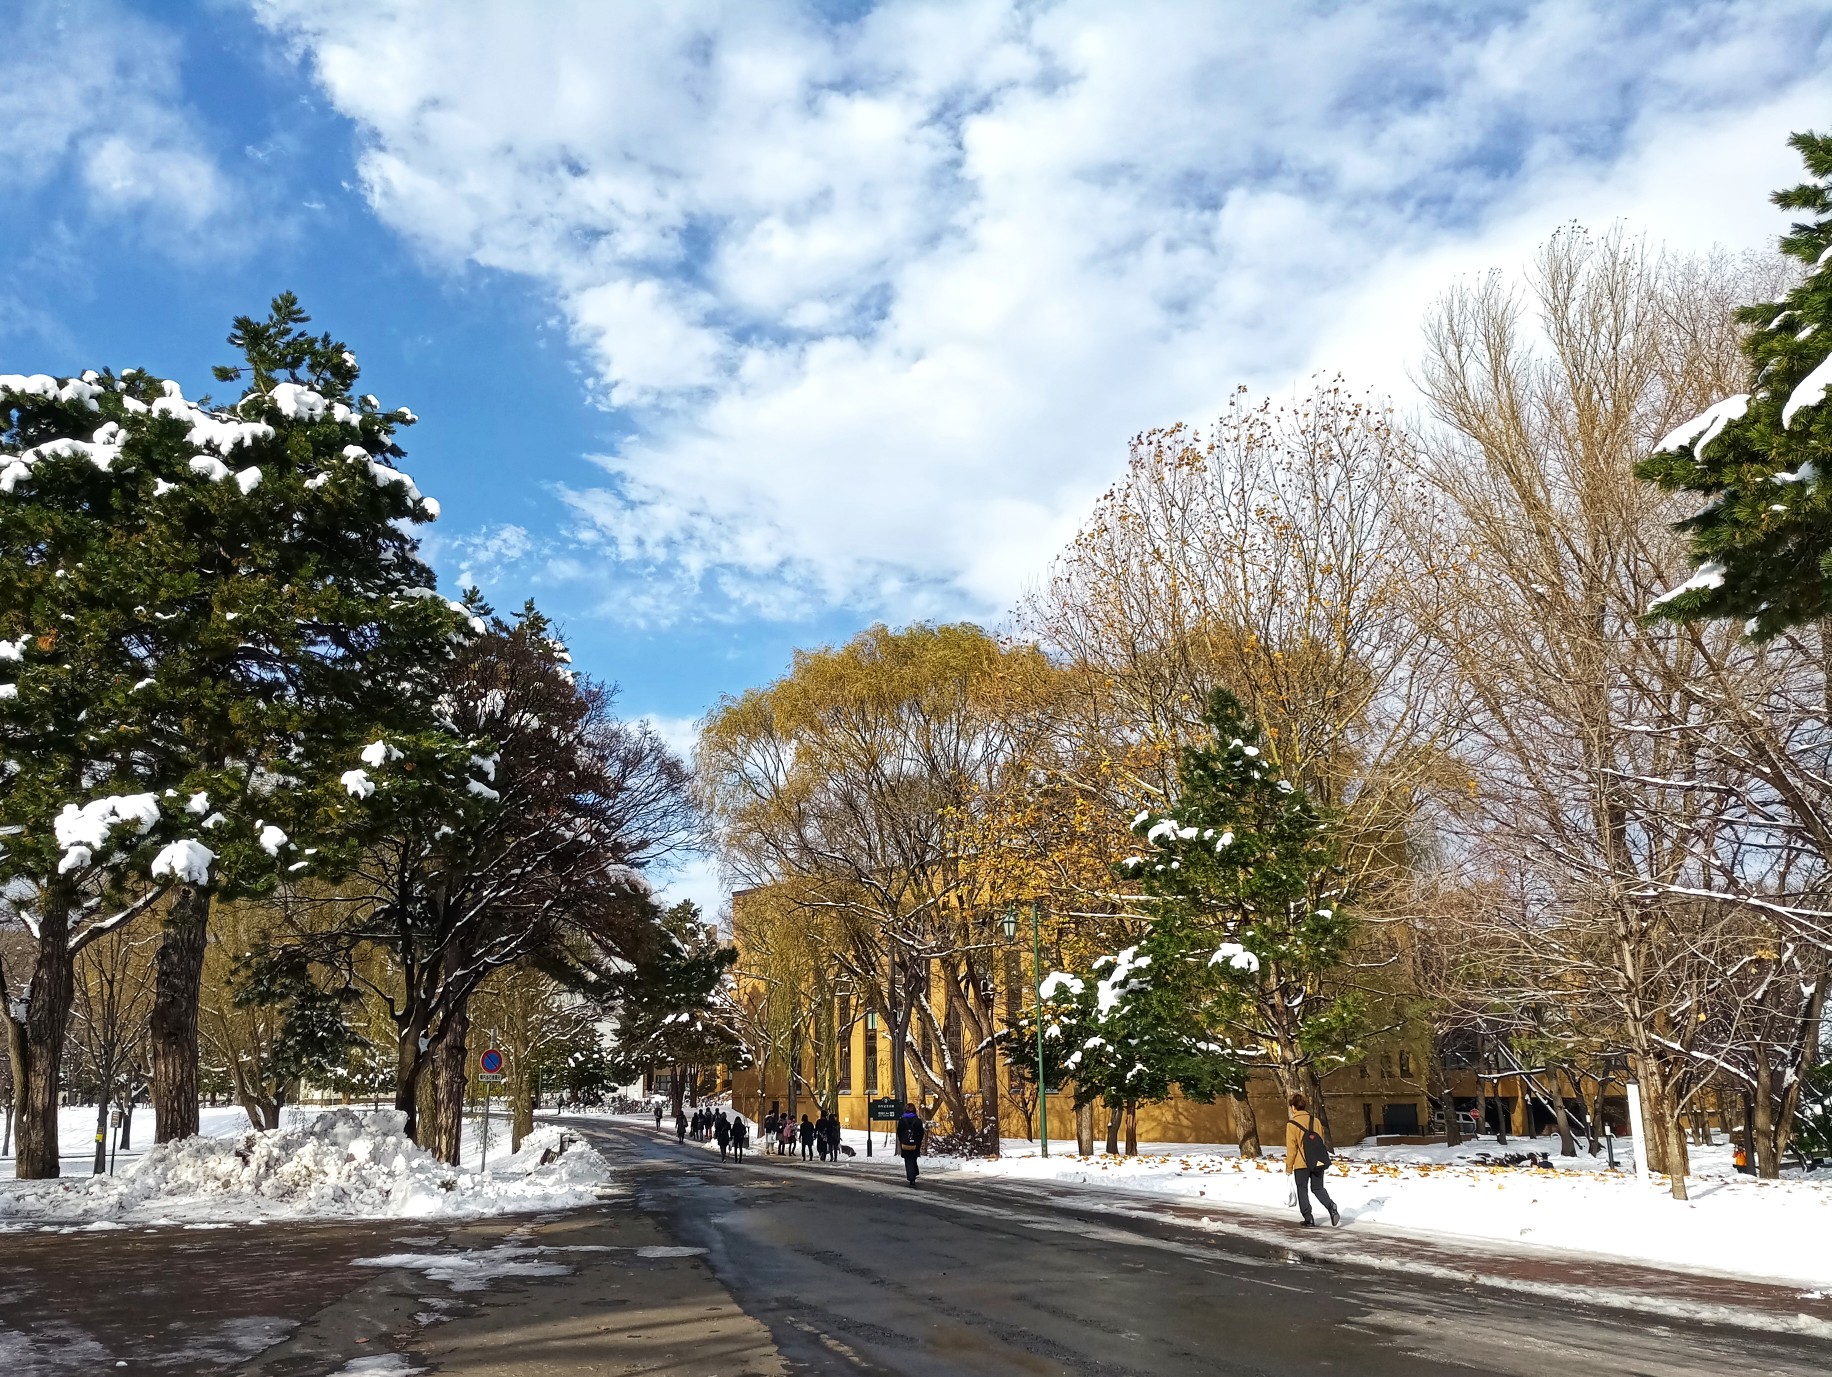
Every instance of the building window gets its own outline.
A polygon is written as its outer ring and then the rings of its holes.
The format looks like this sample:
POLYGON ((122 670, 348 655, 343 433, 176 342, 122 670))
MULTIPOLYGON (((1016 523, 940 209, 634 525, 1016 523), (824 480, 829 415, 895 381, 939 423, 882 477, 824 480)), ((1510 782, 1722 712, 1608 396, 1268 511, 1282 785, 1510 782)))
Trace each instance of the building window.
POLYGON ((1380 1054, 1380 1074, 1383 1079, 1392 1079, 1394 1075, 1394 1070, 1392 1054, 1384 1052, 1380 1054))
POLYGON ((852 1037, 850 1024, 840 1035, 838 1047, 838 1060, 836 1077, 837 1093, 848 1095, 852 1094, 852 1037))
POLYGON ((874 1096, 879 1094, 879 1039, 875 1028, 870 1026, 873 1016, 868 1015, 868 1028, 864 1037, 865 1064, 864 1069, 864 1090, 866 1094, 874 1096))
POLYGON ((1368 1062, 1365 1058, 1358 1066, 1358 1074, 1360 1079, 1364 1081, 1370 1079, 1370 1070, 1368 1062))
POLYGON ((1412 1065, 1410 1053, 1406 1050, 1401 1050, 1399 1054, 1399 1074, 1403 1077, 1410 1077, 1412 1073, 1412 1065))

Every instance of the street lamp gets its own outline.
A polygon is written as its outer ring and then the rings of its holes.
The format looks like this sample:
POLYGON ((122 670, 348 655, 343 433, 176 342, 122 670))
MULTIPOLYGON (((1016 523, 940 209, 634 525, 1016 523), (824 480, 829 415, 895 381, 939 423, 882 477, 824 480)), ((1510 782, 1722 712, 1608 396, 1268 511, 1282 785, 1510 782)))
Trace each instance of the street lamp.
MULTIPOLYGON (((1039 1134, 1041 1142, 1041 1155, 1046 1158, 1049 1154, 1049 1133, 1047 1111, 1048 1093, 1045 1075, 1041 991, 1040 902, 1033 900, 1029 903, 1033 941, 1033 984, 1035 1031, 1039 1099, 1039 1134)), ((1008 941, 1015 940, 1018 922, 1016 906, 1007 903, 1002 918, 1003 933, 1008 941)))

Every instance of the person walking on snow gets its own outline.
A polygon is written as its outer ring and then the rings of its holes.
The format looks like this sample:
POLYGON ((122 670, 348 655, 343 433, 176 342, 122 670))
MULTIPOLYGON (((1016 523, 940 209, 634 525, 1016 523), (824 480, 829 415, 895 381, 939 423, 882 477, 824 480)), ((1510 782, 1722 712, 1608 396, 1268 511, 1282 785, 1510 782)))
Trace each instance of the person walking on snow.
POLYGON ((734 1116, 731 1128, 731 1144, 735 1161, 742 1161, 749 1138, 748 1126, 742 1115, 734 1116))
POLYGON ((664 1110, 662 1105, 658 1102, 655 1106, 654 1111, 655 1125, 658 1132, 661 1128, 664 1110))
POLYGON ((1288 1173, 1292 1176, 1303 1226, 1315 1227, 1310 1197, 1313 1193, 1328 1212, 1332 1226, 1340 1225, 1340 1214, 1324 1185, 1324 1174, 1332 1158, 1319 1121, 1309 1109, 1306 1096, 1294 1092, 1289 1101, 1292 1116, 1287 1124, 1285 1153, 1288 1173))
POLYGON ((919 1171, 917 1160, 921 1153, 926 1133, 914 1104, 909 1103, 897 1124, 896 1137, 897 1146, 904 1159, 907 1183, 911 1187, 915 1186, 919 1171))
POLYGON ((675 1121, 677 1136, 677 1143, 685 1143, 688 1127, 688 1119, 684 1112, 677 1109, 675 1117, 675 1121))
POLYGON ((721 1111, 713 1122, 713 1134, 717 1144, 722 1163, 726 1159, 732 1135, 731 1125, 721 1111))

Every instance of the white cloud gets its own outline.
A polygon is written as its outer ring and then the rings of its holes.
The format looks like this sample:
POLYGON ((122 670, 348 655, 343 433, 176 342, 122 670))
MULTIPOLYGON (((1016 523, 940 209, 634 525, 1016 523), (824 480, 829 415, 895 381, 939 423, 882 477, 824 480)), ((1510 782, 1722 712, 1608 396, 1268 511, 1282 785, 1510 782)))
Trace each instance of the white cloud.
POLYGON ((180 95, 179 44, 167 31, 110 3, 49 4, 39 0, 6 20, 6 41, 0 44, 0 156, 15 190, 40 184, 70 171, 93 208, 107 214, 137 214, 175 247, 196 247, 195 233, 231 211, 232 192, 193 124, 180 95))
POLYGON ((1764 194, 1794 172, 1782 139, 1826 109, 1830 14, 1821 0, 1738 0, 1689 6, 1658 0, 1523 0, 1476 8, 1452 0, 1310 5, 892 0, 851 23, 827 23, 788 3, 459 9, 426 0, 255 0, 263 21, 298 45, 333 102, 362 130, 361 180, 377 213, 435 257, 522 273, 553 293, 608 402, 635 423, 600 484, 561 491, 585 547, 575 568, 622 561, 612 614, 654 620, 693 600, 783 616, 838 602, 895 617, 996 611, 1059 545, 1117 469, 1127 436, 1153 423, 1206 419, 1235 382, 1276 388, 1318 365, 1401 384, 1423 306, 1453 271, 1513 261, 1565 219, 1643 219, 1656 237, 1760 242, 1774 227, 1764 194))

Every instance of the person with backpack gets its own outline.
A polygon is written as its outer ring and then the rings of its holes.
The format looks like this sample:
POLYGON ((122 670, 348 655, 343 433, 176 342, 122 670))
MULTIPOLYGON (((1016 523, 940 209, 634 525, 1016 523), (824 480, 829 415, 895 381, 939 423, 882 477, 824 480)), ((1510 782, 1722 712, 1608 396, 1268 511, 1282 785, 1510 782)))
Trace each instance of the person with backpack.
POLYGON ((1309 1109, 1306 1096, 1295 1092, 1289 1099, 1291 1113, 1286 1132, 1286 1153, 1287 1171, 1292 1177, 1303 1226, 1315 1227, 1310 1197, 1314 1193, 1317 1199, 1327 1210, 1332 1226, 1340 1225, 1340 1214, 1324 1185, 1324 1175, 1331 1161, 1331 1153, 1323 1135, 1321 1123, 1309 1109))
POLYGON ((897 1125, 896 1140, 898 1150, 903 1157, 906 1171, 907 1185, 913 1187, 916 1183, 919 1172, 917 1160, 922 1150, 926 1132, 914 1103, 906 1104, 905 1110, 897 1125))

